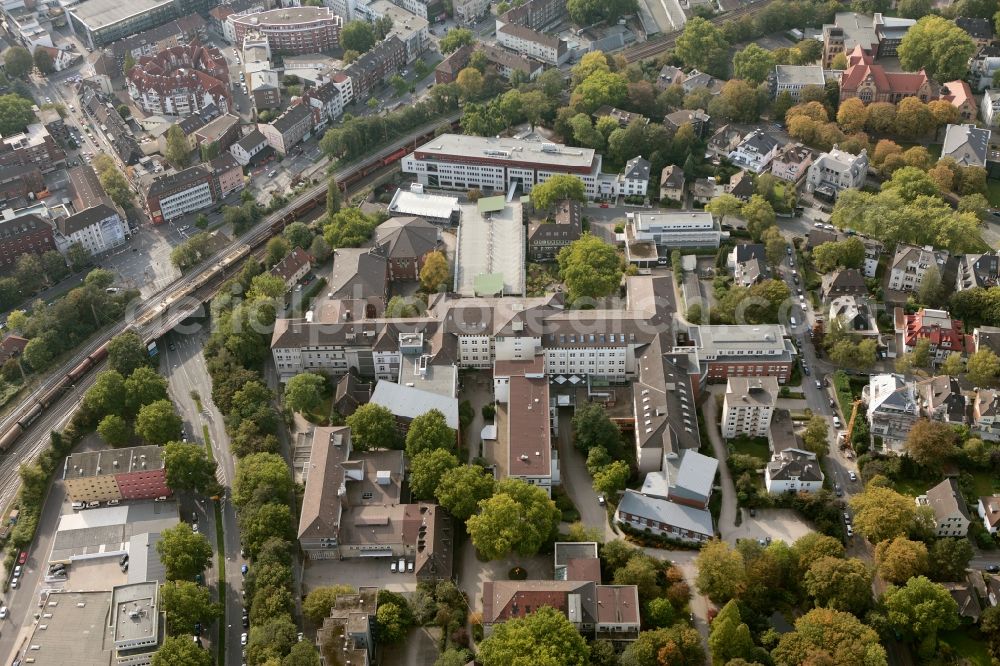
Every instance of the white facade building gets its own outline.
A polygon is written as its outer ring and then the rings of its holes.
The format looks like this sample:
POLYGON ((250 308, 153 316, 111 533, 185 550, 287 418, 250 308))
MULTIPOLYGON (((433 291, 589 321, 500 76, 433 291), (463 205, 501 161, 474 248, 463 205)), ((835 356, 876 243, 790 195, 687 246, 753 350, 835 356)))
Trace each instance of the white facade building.
POLYGON ((767 437, 779 389, 776 377, 730 377, 727 381, 727 388, 723 403, 722 424, 722 436, 728 439, 743 435, 753 437, 767 437))
POLYGON ((933 266, 942 274, 949 255, 947 251, 935 249, 929 246, 923 248, 910 245, 900 244, 897 248, 891 267, 889 283, 889 289, 896 291, 917 291, 929 269, 933 266))
POLYGON ((210 184, 204 181, 194 185, 188 189, 160 198, 160 210, 164 220, 170 220, 190 212, 198 211, 210 206, 214 200, 210 184))
POLYGON ((498 20, 498 26, 496 31, 497 43, 520 54, 549 64, 558 66, 566 62, 570 54, 566 41, 556 36, 544 33, 513 23, 503 24, 498 20))
POLYGON ((814 192, 819 188, 826 187, 833 191, 834 196, 841 191, 847 189, 859 189, 864 185, 867 175, 869 162, 866 150, 862 150, 859 155, 854 155, 841 150, 835 145, 830 151, 822 154, 814 160, 807 173, 807 191, 814 192))
POLYGON ((758 129, 748 134, 736 148, 729 155, 729 159, 736 165, 758 175, 767 170, 771 162, 777 154, 780 145, 777 140, 758 129))
POLYGON ((772 459, 765 468, 765 485, 768 492, 772 494, 807 492, 816 492, 822 489, 824 476, 819 463, 815 454, 809 451, 793 448, 787 448, 774 455, 772 459))
POLYGON ((401 160, 402 173, 414 174, 421 185, 433 188, 467 190, 475 187, 488 192, 507 192, 512 185, 519 185, 524 193, 530 193, 531 188, 557 174, 575 175, 583 181, 587 197, 593 199, 600 195, 600 188, 602 156, 591 149, 573 148, 559 144, 510 138, 497 138, 444 134, 424 144, 401 160))
POLYGON ((124 244, 129 236, 128 225, 113 207, 103 203, 65 218, 59 219, 56 224, 56 233, 54 237, 57 249, 64 254, 68 251, 69 247, 75 243, 80 243, 91 255, 97 255, 124 244))
POLYGON ((982 102, 980 106, 980 112, 982 120, 987 127, 997 127, 1000 123, 1000 89, 990 89, 985 91, 982 102))
POLYGON ((691 247, 719 247, 722 236, 721 228, 711 213, 699 211, 659 212, 638 211, 630 214, 630 220, 628 224, 632 229, 632 241, 653 241, 663 256, 665 249, 669 255, 669 249, 691 247))

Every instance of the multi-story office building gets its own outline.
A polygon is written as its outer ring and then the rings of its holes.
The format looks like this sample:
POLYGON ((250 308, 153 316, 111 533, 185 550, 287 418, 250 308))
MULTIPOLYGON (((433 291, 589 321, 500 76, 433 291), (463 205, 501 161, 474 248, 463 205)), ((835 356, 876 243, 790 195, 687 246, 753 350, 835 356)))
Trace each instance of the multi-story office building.
POLYGON ((823 68, 818 65, 777 65, 771 77, 771 93, 774 98, 784 92, 788 92, 792 99, 797 102, 803 89, 811 86, 821 88, 825 87, 825 79, 823 68))
POLYGON ((423 185, 435 188, 467 190, 473 188, 489 191, 505 192, 517 184, 526 193, 555 174, 576 175, 584 182, 587 197, 592 198, 598 197, 602 156, 591 149, 568 147, 560 144, 509 138, 499 138, 444 134, 419 147, 402 159, 402 172, 416 175, 418 181, 423 185))
POLYGON ((689 342, 679 348, 689 347, 696 351, 701 367, 703 379, 710 383, 726 382, 731 377, 775 377, 780 385, 790 377, 795 361, 796 350, 791 341, 785 338, 785 328, 780 325, 712 325, 708 326, 691 326, 688 332, 689 342))
POLYGON ((147 209, 154 224, 159 224, 179 217, 189 212, 201 210, 210 206, 215 200, 212 175, 204 165, 196 165, 184 170, 155 179, 150 185, 146 195, 147 209))
POLYGON ((92 49, 126 38, 151 29, 190 13, 181 9, 177 0, 134 0, 124 3, 117 0, 89 0, 67 8, 70 29, 92 49))
POLYGON ((719 247, 723 233, 719 224, 711 213, 702 211, 685 211, 663 212, 638 211, 627 214, 631 217, 626 224, 626 257, 632 263, 642 266, 652 265, 663 261, 670 253, 671 249, 701 247, 719 247))
POLYGON ((247 32, 258 32, 267 39, 273 53, 280 55, 308 54, 331 51, 338 47, 340 31, 343 25, 343 19, 327 7, 300 6, 277 9, 252 14, 232 15, 226 19, 232 23, 236 43, 241 44, 247 32))

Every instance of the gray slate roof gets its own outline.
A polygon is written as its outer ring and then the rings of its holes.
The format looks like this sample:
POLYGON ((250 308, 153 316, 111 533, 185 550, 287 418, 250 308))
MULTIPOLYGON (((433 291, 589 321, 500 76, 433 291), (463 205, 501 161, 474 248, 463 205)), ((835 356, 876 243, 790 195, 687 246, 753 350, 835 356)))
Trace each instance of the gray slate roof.
POLYGON ((710 511, 647 496, 632 490, 626 490, 618 508, 618 512, 650 519, 686 530, 709 536, 714 535, 714 528, 710 511))

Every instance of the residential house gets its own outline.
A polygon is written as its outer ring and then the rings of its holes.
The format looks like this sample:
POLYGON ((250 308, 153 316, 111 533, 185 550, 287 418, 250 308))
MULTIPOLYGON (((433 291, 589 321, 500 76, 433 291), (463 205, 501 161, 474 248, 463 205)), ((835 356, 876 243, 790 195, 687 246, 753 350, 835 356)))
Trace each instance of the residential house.
POLYGON ((364 53, 343 71, 351 81, 353 99, 359 102, 366 102, 373 90, 387 80, 394 74, 405 68, 407 55, 405 45, 398 37, 389 36, 364 53))
POLYGON ((876 278, 877 271, 880 258, 884 250, 883 244, 875 239, 863 238, 862 241, 865 247, 865 253, 862 271, 865 278, 876 278))
POLYGON ((104 202, 69 216, 57 218, 55 239, 56 247, 64 255, 72 245, 79 243, 92 255, 97 255, 123 245, 129 236, 128 225, 116 208, 104 202))
POLYGON ((996 535, 1000 526, 1000 495, 980 496, 977 505, 977 512, 982 521, 987 532, 992 535, 996 535))
POLYGON ((1000 440, 1000 392, 992 389, 979 388, 972 399, 972 433, 984 440, 995 441, 1000 440))
POLYGON ((669 64, 663 66, 660 71, 655 86, 662 91, 667 89, 673 85, 680 85, 685 76, 683 70, 678 67, 669 64))
POLYGON ((726 81, 720 80, 707 73, 703 73, 696 69, 693 69, 686 74, 680 84, 686 94, 696 90, 706 89, 714 96, 720 93, 726 81))
POLYGON ((47 220, 33 213, 18 215, 10 208, 0 211, 0 268, 9 271, 15 266, 19 258, 25 254, 40 255, 47 251, 56 249, 53 225, 47 220))
POLYGON ((959 291, 975 288, 986 288, 997 286, 1000 281, 1000 258, 995 254, 969 254, 958 257, 958 268, 955 289, 959 291))
POLYGON ((994 36, 994 26, 991 20, 984 18, 960 16, 954 19, 955 25, 965 31, 976 43, 977 47, 982 47, 992 43, 994 36))
POLYGON ((839 269, 831 273, 824 275, 822 279, 821 295, 824 301, 828 301, 834 298, 845 295, 860 296, 866 296, 868 292, 864 277, 857 269, 839 269))
MULTIPOLYGON (((978 623, 983 610, 980 602, 978 593, 975 586, 968 581, 964 582, 950 582, 942 583, 942 586, 947 589, 957 605, 959 617, 967 618, 974 623, 978 623)), ((969 576, 979 576, 979 572, 969 572, 969 576)))
POLYGON ((972 124, 963 125, 947 125, 941 156, 953 158, 960 166, 966 167, 971 166, 985 167, 988 154, 988 148, 990 136, 990 130, 978 128, 972 124))
POLYGON ((916 387, 921 400, 921 409, 924 416, 933 420, 954 425, 966 425, 970 423, 971 411, 966 396, 963 394, 957 378, 944 375, 938 375, 928 379, 917 382, 916 387))
POLYGON ((969 63, 969 80, 974 91, 982 91, 992 86, 992 79, 995 73, 1000 70, 1000 46, 991 44, 979 48, 969 63))
POLYGON ((530 261, 550 261, 555 260, 561 249, 579 239, 582 233, 582 207, 579 202, 572 200, 565 200, 559 203, 550 223, 548 220, 534 221, 529 225, 527 240, 527 251, 530 261))
POLYGON ((672 129, 676 133, 684 124, 690 124, 696 136, 702 139, 706 138, 708 132, 710 127, 710 117, 703 109, 687 110, 683 109, 667 114, 664 118, 664 124, 668 129, 672 129))
POLYGON ((693 183, 691 189, 691 198, 693 203, 703 206, 710 202, 716 196, 723 190, 718 184, 714 176, 710 176, 705 178, 697 178, 693 183))
POLYGON ((963 537, 967 535, 971 520, 955 478, 948 478, 915 499, 917 506, 930 506, 933 510, 935 525, 935 534, 938 538, 951 537, 963 537))
POLYGON ((310 255, 299 247, 295 247, 292 251, 287 254, 283 259, 272 267, 270 271, 271 275, 281 278, 285 285, 286 291, 291 291, 299 281, 307 275, 312 268, 310 255))
POLYGON ((314 116, 314 124, 318 127, 332 123, 342 116, 347 102, 338 85, 332 81, 313 88, 308 89, 304 95, 306 102, 313 112, 314 116))
POLYGON ((778 383, 776 377, 730 377, 727 381, 727 387, 723 403, 722 420, 722 435, 728 440, 739 436, 764 437, 768 434, 779 391, 778 383))
POLYGON ((773 99, 784 92, 788 92, 794 102, 798 102, 803 89, 812 86, 822 89, 825 85, 825 79, 823 67, 816 65, 776 65, 775 70, 769 78, 771 94, 773 99))
POLYGON ((917 391, 914 383, 906 381, 900 374, 872 374, 869 379, 869 385, 863 388, 862 399, 868 406, 867 416, 871 435, 881 437, 885 451, 902 452, 905 439, 920 413, 917 391))
POLYGON ((631 123, 636 122, 645 125, 649 125, 649 119, 641 114, 635 112, 631 112, 616 108, 609 105, 602 105, 595 110, 592 116, 595 121, 602 117, 607 116, 618 122, 620 128, 627 128, 631 123))
POLYGON ((678 202, 683 202, 685 197, 685 187, 686 179, 682 168, 676 165, 670 165, 662 169, 660 183, 660 199, 678 202))
POLYGON ((951 318, 949 311, 923 308, 913 315, 907 315, 901 307, 896 307, 894 314, 896 333, 902 340, 900 348, 908 352, 912 351, 919 340, 928 340, 930 344, 930 352, 932 360, 941 361, 954 351, 964 355, 972 353, 973 343, 972 336, 965 333, 963 321, 951 318))
POLYGON ((939 90, 939 99, 950 102, 958 111, 960 119, 967 123, 975 123, 978 116, 978 108, 972 91, 968 83, 962 80, 958 80, 944 83, 939 90))
POLYGON ((813 250, 824 243, 837 242, 844 239, 844 235, 839 230, 828 230, 817 227, 815 227, 806 231, 806 249, 813 250))
POLYGON ((725 191, 740 200, 746 202, 755 192, 755 186, 753 176, 745 170, 741 170, 732 176, 728 184, 724 187, 725 191))
POLYGON ((765 467, 765 486, 769 494, 795 493, 802 492, 816 492, 822 489, 824 475, 815 453, 803 449, 787 448, 775 453, 765 467))
POLYGON ((339 248, 334 250, 333 267, 328 290, 329 298, 342 299, 357 299, 378 298, 384 302, 388 300, 389 279, 388 274, 388 261, 381 255, 362 248, 339 248))
POLYGON ((287 110, 271 123, 258 123, 258 129, 267 139, 268 145, 281 155, 287 154, 290 149, 305 138, 313 130, 313 117, 307 104, 296 104, 287 110))
POLYGON ((318 427, 313 430, 306 483, 298 529, 299 544, 309 559, 334 559, 379 557, 403 558, 414 564, 416 579, 433 581, 450 579, 452 571, 452 548, 454 541, 450 518, 438 505, 421 503, 402 503, 402 488, 405 467, 403 451, 393 450, 354 451, 350 427, 318 427))
POLYGON ((213 183, 213 188, 216 198, 220 200, 235 192, 242 190, 245 184, 244 179, 243 168, 232 154, 225 152, 209 161, 208 166, 213 183))
POLYGON ((756 283, 770 278, 771 274, 768 264, 764 245, 757 243, 741 244, 734 247, 728 258, 727 263, 734 275, 734 286, 749 287, 756 283))
POLYGON ((528 58, 533 58, 549 65, 559 66, 566 62, 571 54, 566 41, 557 36, 545 33, 514 23, 503 23, 499 17, 497 23, 496 36, 498 44, 528 58))
POLYGON ((428 255, 442 246, 442 234, 440 228, 418 217, 393 217, 380 225, 375 229, 374 251, 385 257, 388 262, 389 277, 393 281, 414 281, 420 279, 420 272, 428 255))
POLYGON ((983 349, 989 349, 1000 356, 1000 327, 980 326, 973 330, 973 351, 977 352, 983 349))
POLYGON ((867 177, 869 162, 866 150, 863 149, 859 155, 854 155, 841 150, 835 145, 830 151, 823 153, 815 159, 808 169, 807 176, 807 190, 825 196, 832 201, 842 191, 846 189, 860 189, 864 184, 867 177))
POLYGON ((897 247, 893 260, 890 266, 890 276, 888 286, 890 290, 897 291, 914 292, 918 291, 926 274, 933 269, 940 276, 948 259, 949 253, 945 250, 936 250, 931 246, 920 247, 899 243, 897 247))
POLYGON ((9 334, 0 341, 0 364, 6 363, 9 359, 20 357, 23 353, 29 341, 27 339, 15 334, 9 334))
POLYGON ((757 174, 761 173, 768 169, 777 152, 780 145, 777 139, 766 134, 759 128, 749 133, 729 155, 729 159, 737 166, 757 174))
POLYGON ((618 177, 618 194, 624 197, 646 197, 650 174, 650 162, 637 155, 626 163, 624 170, 618 177))
POLYGON ((245 135, 230 147, 229 151, 236 159, 241 166, 246 167, 259 155, 268 147, 268 139, 260 130, 254 129, 253 131, 245 135))
POLYGON ((771 173, 779 179, 792 183, 798 183, 804 178, 813 162, 813 151, 799 143, 790 143, 781 147, 772 162, 771 173))
POLYGON ((742 133, 737 129, 728 125, 724 125, 715 131, 709 139, 707 147, 709 154, 718 157, 724 157, 728 158, 731 153, 736 150, 742 140, 742 133))
POLYGON ((830 300, 829 317, 829 322, 839 321, 843 330, 863 338, 872 338, 878 341, 879 335, 876 313, 870 301, 866 297, 850 294, 835 297, 830 300))

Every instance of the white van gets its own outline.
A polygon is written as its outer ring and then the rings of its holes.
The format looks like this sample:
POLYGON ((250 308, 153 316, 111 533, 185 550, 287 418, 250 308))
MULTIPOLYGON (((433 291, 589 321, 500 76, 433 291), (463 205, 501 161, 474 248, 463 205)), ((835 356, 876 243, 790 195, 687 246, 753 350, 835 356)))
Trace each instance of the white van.
POLYGON ((797 321, 795 317, 790 317, 790 325, 794 327, 795 326, 797 325, 797 321))

